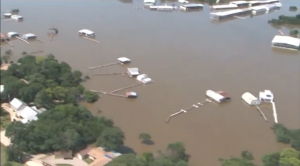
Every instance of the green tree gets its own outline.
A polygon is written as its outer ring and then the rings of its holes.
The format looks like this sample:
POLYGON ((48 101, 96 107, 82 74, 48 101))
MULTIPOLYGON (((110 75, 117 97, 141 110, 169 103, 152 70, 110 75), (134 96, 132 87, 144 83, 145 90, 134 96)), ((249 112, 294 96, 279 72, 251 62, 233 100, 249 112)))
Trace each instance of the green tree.
POLYGON ((273 154, 268 154, 264 155, 262 159, 263 163, 263 166, 281 166, 279 165, 280 153, 271 153, 273 154))
POLYGON ((133 154, 124 154, 116 158, 107 164, 107 166, 144 166, 144 165, 141 161, 137 160, 136 156, 133 154))
POLYGON ((124 141, 125 137, 123 132, 117 127, 108 127, 104 129, 104 130, 101 134, 97 139, 96 144, 98 146, 104 147, 107 151, 119 149, 117 148, 121 147, 124 143, 124 141))
POLYGON ((146 133, 143 133, 139 134, 139 139, 143 140, 142 141, 142 143, 146 143, 150 141, 151 141, 151 135, 150 135, 146 133))
POLYGON ((6 148, 6 152, 7 160, 10 161, 15 161, 20 163, 23 162, 24 158, 24 156, 23 152, 19 150, 16 146, 12 145, 6 148))
POLYGON ((254 158, 251 152, 247 151, 242 151, 241 156, 246 159, 249 160, 253 160, 254 158))
POLYGON ((238 158, 232 157, 229 159, 221 160, 221 165, 224 166, 256 166, 252 163, 253 162, 244 158, 238 158))
POLYGON ((91 103, 95 102, 99 99, 99 95, 97 93, 89 91, 85 91, 84 93, 84 97, 86 101, 86 102, 91 103))
POLYGON ((168 145, 167 150, 168 150, 168 154, 169 158, 173 160, 174 161, 182 160, 186 160, 187 162, 188 157, 185 152, 185 148, 183 143, 181 142, 174 142, 176 143, 172 143, 168 145))

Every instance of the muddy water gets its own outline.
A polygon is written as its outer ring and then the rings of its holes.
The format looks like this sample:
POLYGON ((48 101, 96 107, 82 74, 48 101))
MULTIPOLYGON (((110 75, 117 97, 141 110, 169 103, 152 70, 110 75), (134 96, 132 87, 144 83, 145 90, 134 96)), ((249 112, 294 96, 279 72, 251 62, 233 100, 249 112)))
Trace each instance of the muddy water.
MULTIPOLYGON (((34 32, 44 44, 37 42, 26 43, 19 41, 13 41, 14 49, 7 45, 2 45, 1 52, 11 48, 14 52, 13 59, 17 59, 22 51, 31 52, 43 50, 45 54, 52 53, 60 60, 70 63, 74 68, 82 71, 86 74, 101 72, 116 72, 125 70, 124 66, 112 66, 99 70, 89 71, 87 67, 114 62, 118 57, 125 56, 132 60, 131 67, 138 67, 142 73, 148 74, 156 83, 131 89, 139 94, 139 98, 135 100, 106 96, 102 96, 98 103, 87 106, 97 115, 97 109, 102 109, 102 114, 111 118, 126 132, 126 145, 132 148, 137 152, 163 150, 170 142, 181 141, 186 145, 187 151, 191 156, 191 164, 199 166, 218 166, 218 157, 227 157, 231 155, 238 155, 243 150, 248 150, 254 153, 257 159, 265 153, 279 150, 283 146, 275 142, 275 137, 270 129, 273 119, 271 107, 267 105, 262 108, 269 120, 267 124, 255 109, 245 105, 240 99, 241 94, 247 91, 257 95, 260 90, 269 89, 275 94, 279 121, 290 127, 296 128, 300 126, 300 110, 299 106, 300 96, 299 80, 300 70, 300 54, 275 50, 270 47, 273 36, 278 34, 278 30, 268 25, 267 20, 277 17, 282 14, 293 15, 288 10, 289 5, 296 4, 297 0, 283 1, 284 6, 280 11, 245 19, 238 19, 220 23, 210 22, 208 6, 201 12, 159 12, 140 9, 133 9, 134 6, 141 6, 141 2, 103 0, 99 1, 14 1, 1 1, 1 12, 13 8, 19 8, 24 19, 22 23, 1 20, 1 32, 16 31, 20 33, 34 32), (204 93, 208 89, 226 91, 233 99, 232 103, 220 106, 212 103, 173 118, 167 125, 164 121, 167 117, 176 110, 188 107, 205 99, 204 93), (77 31, 84 28, 91 29, 97 33, 100 43, 96 43, 77 37, 77 31), (155 143, 151 146, 142 145, 138 139, 138 135, 143 132, 151 134, 155 143), (50 41, 46 33, 53 26, 59 29, 59 34, 50 41)), ((95 76, 84 85, 90 89, 108 91, 136 83, 134 79, 127 78, 120 76, 95 76)), ((287 28, 282 30, 286 35, 289 31, 287 28)))

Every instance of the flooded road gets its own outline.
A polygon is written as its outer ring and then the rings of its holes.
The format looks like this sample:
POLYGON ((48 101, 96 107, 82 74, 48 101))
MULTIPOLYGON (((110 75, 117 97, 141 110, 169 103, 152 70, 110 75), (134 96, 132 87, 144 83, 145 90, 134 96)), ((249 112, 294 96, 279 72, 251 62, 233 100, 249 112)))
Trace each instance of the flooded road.
MULTIPOLYGON (((138 152, 162 150, 170 143, 177 141, 182 141, 191 157, 190 163, 197 166, 219 166, 218 158, 239 155, 242 150, 248 150, 254 153, 258 161, 263 154, 281 149, 283 145, 276 143, 275 136, 270 128, 274 120, 270 106, 261 107, 270 122, 265 122, 256 109, 245 105, 240 98, 243 93, 247 91, 257 96, 260 90, 268 89, 275 93, 278 121, 292 128, 300 127, 300 53, 278 51, 271 48, 271 41, 278 31, 266 22, 283 14, 292 15, 297 14, 288 11, 288 7, 299 2, 292 0, 283 1, 283 8, 276 12, 245 19, 237 19, 220 23, 210 21, 208 6, 205 6, 203 11, 193 12, 162 12, 139 9, 132 9, 136 6, 142 6, 141 2, 103 0, 99 1, 73 1, 1 0, 1 12, 16 8, 20 8, 20 13, 24 18, 23 23, 1 20, 1 32, 17 31, 21 34, 30 32, 35 33, 44 44, 37 42, 25 43, 21 41, 12 41, 13 48, 8 45, 1 45, 1 53, 10 48, 14 52, 13 59, 17 59, 23 51, 32 52, 43 50, 45 54, 52 53, 60 60, 65 61, 77 69, 88 75, 99 72, 114 71, 112 72, 124 71, 125 67, 113 66, 92 71, 87 70, 92 66, 115 62, 118 57, 126 56, 132 60, 131 67, 138 67, 141 73, 149 75, 156 83, 134 88, 130 90, 138 93, 139 99, 133 100, 102 95, 100 100, 95 104, 87 106, 97 115, 97 108, 102 110, 102 114, 113 119, 116 124, 126 133, 126 145, 138 152), (210 103, 175 117, 168 123, 164 122, 170 114, 205 100, 205 93, 208 89, 225 91, 234 99, 231 103, 220 106, 218 104, 210 103), (86 28, 95 31, 100 44, 78 37, 77 31, 86 28), (150 146, 142 145, 138 139, 139 133, 148 133, 153 137, 154 145, 150 146), (47 35, 48 29, 54 26, 60 33, 51 40, 47 35)), ((94 76, 84 85, 90 89, 109 91, 136 83, 134 79, 117 76, 94 76)), ((281 29, 286 34, 290 33, 288 29, 281 29)))

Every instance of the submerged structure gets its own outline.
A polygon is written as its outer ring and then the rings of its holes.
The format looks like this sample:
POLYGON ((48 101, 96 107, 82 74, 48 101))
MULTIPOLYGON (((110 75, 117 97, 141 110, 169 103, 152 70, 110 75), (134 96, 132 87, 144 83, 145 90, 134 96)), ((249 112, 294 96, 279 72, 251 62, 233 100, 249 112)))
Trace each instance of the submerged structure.
POLYGON ((260 104, 261 104, 260 100, 252 94, 248 92, 245 92, 242 96, 241 98, 249 105, 252 106, 256 106, 260 104))
POLYGON ((24 20, 23 19, 23 17, 19 15, 11 15, 11 19, 18 21, 24 20))
POLYGON ((37 36, 35 34, 31 33, 25 33, 27 34, 23 34, 22 37, 23 39, 28 40, 32 40, 37 39, 37 36))
POLYGON ((217 91, 207 90, 206 92, 206 96, 207 96, 217 102, 220 103, 226 102, 231 100, 231 98, 228 94, 223 91, 217 91))
POLYGON ((140 82, 144 84, 145 84, 153 82, 151 78, 150 78, 145 74, 140 74, 142 75, 138 75, 136 79, 140 82))
POLYGON ((220 10, 233 9, 237 9, 238 7, 238 5, 234 4, 228 4, 226 5, 217 5, 211 6, 211 9, 214 10, 220 10))
POLYGON ((19 37, 19 33, 17 32, 8 32, 7 35, 10 39, 11 38, 19 37))
POLYGON ((252 10, 250 9, 237 9, 233 10, 225 11, 222 12, 210 13, 210 17, 213 19, 221 20, 229 18, 236 16, 244 15, 249 14, 251 14, 252 10))
POLYGON ((135 77, 139 75, 139 69, 137 68, 127 68, 127 72, 130 77, 135 77))
POLYGON ((285 49, 299 51, 300 49, 300 39, 298 38, 291 37, 289 36, 285 36, 277 35, 273 38, 272 43, 272 47, 285 49))
POLYGON ((198 10, 203 9, 204 5, 200 4, 182 4, 184 5, 180 5, 180 9, 183 10, 198 10))
POLYGON ((81 37, 82 36, 92 38, 96 37, 96 35, 93 31, 86 29, 81 29, 83 30, 79 30, 78 33, 81 37))

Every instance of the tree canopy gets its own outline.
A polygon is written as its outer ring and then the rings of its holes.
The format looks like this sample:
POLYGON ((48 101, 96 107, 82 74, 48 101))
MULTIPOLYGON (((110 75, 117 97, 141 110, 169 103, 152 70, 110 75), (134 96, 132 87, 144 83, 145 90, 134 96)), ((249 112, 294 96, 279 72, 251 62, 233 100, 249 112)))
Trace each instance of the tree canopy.
POLYGON ((294 25, 300 25, 300 14, 298 14, 294 16, 289 16, 281 15, 277 18, 279 19, 275 19, 269 20, 269 24, 270 23, 273 25, 283 25, 287 24, 294 25))
MULTIPOLYGON (((27 103, 33 102, 39 107, 44 107, 49 109, 61 104, 70 104, 68 103, 76 104, 80 96, 83 95, 84 89, 80 84, 82 80, 82 73, 76 70, 72 72, 72 69, 67 63, 63 62, 58 62, 52 54, 45 57, 38 57, 30 55, 26 55, 19 59, 17 64, 15 63, 11 64, 7 71, 1 71, 1 84, 5 85, 4 91, 1 96, 1 100, 8 100, 10 95, 10 99, 13 99, 14 97, 18 98, 27 103)), ((88 92, 87 98, 87 102, 95 102, 98 98, 98 94, 92 92, 88 92)))
POLYGON ((99 118, 93 116, 85 107, 79 106, 75 106, 71 104, 60 105, 39 115, 39 119, 28 124, 24 124, 20 122, 14 122, 6 128, 6 135, 11 138, 12 143, 21 151, 33 154, 38 153, 45 153, 57 151, 64 151, 69 150, 76 151, 80 150, 90 143, 94 143, 98 139, 104 141, 97 141, 99 146, 107 147, 113 150, 123 145, 124 133, 119 129, 113 125, 112 121, 103 117, 99 118))

